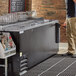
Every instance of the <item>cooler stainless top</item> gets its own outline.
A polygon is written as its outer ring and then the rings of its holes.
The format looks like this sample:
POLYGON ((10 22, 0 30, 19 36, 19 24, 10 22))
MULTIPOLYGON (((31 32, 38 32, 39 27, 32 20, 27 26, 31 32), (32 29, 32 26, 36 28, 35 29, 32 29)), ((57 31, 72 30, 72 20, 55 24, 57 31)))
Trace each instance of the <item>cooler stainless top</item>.
POLYGON ((36 28, 41 26, 50 25, 51 23, 51 27, 53 23, 54 24, 59 23, 58 20, 49 20, 39 19, 41 20, 37 19, 31 19, 33 20, 29 20, 15 23, 8 24, 0 25, 0 31, 13 32, 19 32, 31 29, 36 28))

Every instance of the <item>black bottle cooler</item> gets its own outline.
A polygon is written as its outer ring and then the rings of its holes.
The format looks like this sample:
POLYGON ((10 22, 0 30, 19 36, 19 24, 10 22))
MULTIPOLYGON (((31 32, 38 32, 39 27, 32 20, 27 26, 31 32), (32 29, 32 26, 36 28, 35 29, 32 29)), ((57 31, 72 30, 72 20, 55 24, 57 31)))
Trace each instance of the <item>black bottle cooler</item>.
POLYGON ((16 24, 17 27, 14 27, 15 26, 15 23, 14 26, 12 25, 13 27, 6 28, 5 29, 4 31, 6 31, 10 32, 11 35, 15 44, 16 44, 16 55, 10 58, 9 61, 11 58, 12 62, 12 71, 13 69, 12 73, 14 73, 11 75, 16 76, 25 76, 26 72, 27 71, 33 67, 34 66, 48 58, 54 55, 58 52, 59 48, 59 39, 60 41, 59 33, 60 35, 59 22, 57 20, 47 21, 49 22, 42 20, 36 19, 36 21, 34 20, 29 20, 32 22, 26 21, 24 22, 22 26, 21 21, 19 26, 19 22, 18 25, 16 24), (22 29, 23 27, 23 31, 22 29))

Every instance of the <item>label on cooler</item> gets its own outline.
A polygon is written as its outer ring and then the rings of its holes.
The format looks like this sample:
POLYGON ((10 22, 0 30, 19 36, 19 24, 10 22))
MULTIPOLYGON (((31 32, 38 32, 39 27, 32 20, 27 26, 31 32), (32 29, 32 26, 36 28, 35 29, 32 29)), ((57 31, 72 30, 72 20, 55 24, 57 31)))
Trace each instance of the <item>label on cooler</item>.
POLYGON ((3 33, 1 34, 0 35, 0 41, 5 51, 9 50, 15 47, 15 45, 10 34, 11 33, 3 33))

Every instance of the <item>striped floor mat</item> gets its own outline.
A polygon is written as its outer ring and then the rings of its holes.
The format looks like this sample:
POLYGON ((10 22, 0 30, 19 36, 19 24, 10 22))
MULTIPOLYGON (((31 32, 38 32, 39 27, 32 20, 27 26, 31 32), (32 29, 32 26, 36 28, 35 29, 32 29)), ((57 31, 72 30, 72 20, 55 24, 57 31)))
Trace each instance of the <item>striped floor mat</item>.
POLYGON ((52 58, 50 58, 36 66, 30 70, 24 75, 26 76, 76 76, 76 58, 72 58, 67 56, 66 57, 58 55, 53 56, 52 58))

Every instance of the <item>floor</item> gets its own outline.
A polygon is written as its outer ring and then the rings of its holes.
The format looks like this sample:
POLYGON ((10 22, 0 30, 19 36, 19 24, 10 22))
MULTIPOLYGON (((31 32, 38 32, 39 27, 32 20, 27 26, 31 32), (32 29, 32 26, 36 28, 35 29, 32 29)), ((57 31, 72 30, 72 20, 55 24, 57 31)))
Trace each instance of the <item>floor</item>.
POLYGON ((68 47, 68 43, 59 43, 59 49, 58 54, 62 54, 67 52, 68 50, 67 51, 68 47))

